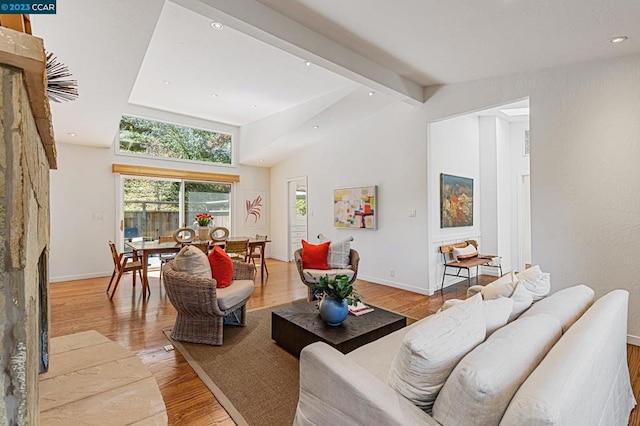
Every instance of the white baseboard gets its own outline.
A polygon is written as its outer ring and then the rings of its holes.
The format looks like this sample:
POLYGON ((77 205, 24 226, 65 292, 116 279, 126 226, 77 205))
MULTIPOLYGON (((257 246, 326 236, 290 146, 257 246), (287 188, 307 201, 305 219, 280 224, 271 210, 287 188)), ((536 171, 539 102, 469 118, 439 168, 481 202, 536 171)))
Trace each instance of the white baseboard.
POLYGON ((68 276, 50 277, 49 282, 57 282, 70 281, 86 279, 102 277, 110 277, 113 271, 107 272, 101 272, 86 274, 74 275, 68 276))
POLYGON ((289 262, 289 260, 284 257, 277 256, 271 255, 272 256, 268 256, 267 259, 272 259, 284 262, 289 262))
POLYGON ((627 343, 636 346, 640 346, 640 337, 638 336, 631 335, 627 335, 627 343))
POLYGON ((376 277, 366 276, 358 274, 357 278, 366 281, 378 284, 380 284, 396 288, 409 291, 420 294, 428 295, 428 289, 413 286, 402 283, 386 280, 380 279, 376 277))

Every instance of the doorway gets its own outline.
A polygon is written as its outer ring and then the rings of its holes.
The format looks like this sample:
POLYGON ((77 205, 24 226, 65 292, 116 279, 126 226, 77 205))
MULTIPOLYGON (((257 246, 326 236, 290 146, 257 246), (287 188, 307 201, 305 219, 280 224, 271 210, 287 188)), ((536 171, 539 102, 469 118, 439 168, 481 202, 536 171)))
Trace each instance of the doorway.
POLYGON ((532 263, 531 256, 531 212, 530 189, 530 175, 522 175, 520 184, 521 188, 519 192, 521 193, 520 210, 520 227, 519 232, 521 244, 520 245, 520 255, 518 267, 521 272, 523 270, 532 263))
POLYGON ((294 259, 294 252, 301 248, 301 239, 307 240, 308 236, 307 205, 308 207, 307 176, 303 177, 294 178, 287 180, 288 190, 287 192, 288 196, 288 239, 288 260, 291 261, 294 259))
POLYGON ((230 229, 231 223, 231 199, 232 185, 228 183, 206 182, 182 180, 178 179, 163 179, 128 176, 121 176, 119 191, 118 191, 120 218, 119 246, 123 249, 123 243, 135 239, 154 240, 161 236, 171 236, 175 230, 181 227, 194 225, 195 216, 200 213, 209 213, 213 218, 215 226, 221 226, 230 229))

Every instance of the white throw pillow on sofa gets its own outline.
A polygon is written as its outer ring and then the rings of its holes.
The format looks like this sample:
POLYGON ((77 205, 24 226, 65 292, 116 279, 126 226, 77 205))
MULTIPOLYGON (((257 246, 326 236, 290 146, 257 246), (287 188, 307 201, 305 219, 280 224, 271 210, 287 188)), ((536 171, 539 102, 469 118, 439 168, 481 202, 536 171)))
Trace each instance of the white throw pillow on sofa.
POLYGON ((514 302, 512 298, 500 298, 492 300, 485 300, 483 303, 486 325, 486 335, 489 336, 498 329, 501 328, 507 324, 513 310, 514 302))
POLYGON ((522 283, 517 283, 516 289, 514 291, 511 297, 513 301, 513 308, 510 316, 508 321, 511 322, 517 318, 531 306, 533 302, 533 298, 529 292, 522 283))
POLYGON ((551 274, 542 272, 539 266, 535 265, 516 275, 518 282, 524 283, 525 288, 531 293, 534 301, 540 300, 547 296, 551 292, 550 275, 551 274))
MULTIPOLYGON (((492 300, 483 300, 483 309, 486 325, 486 335, 488 336, 498 329, 507 324, 513 309, 513 301, 511 298, 504 297, 492 300)), ((464 300, 458 299, 448 299, 443 304, 439 312, 445 311, 451 307, 465 302, 464 300)))
POLYGON ((203 251, 198 248, 191 245, 187 245, 181 249, 174 259, 174 264, 177 271, 203 278, 211 279, 212 277, 211 267, 208 258, 203 251))
POLYGON ((510 297, 513 293, 516 287, 518 281, 513 271, 511 271, 500 278, 487 285, 481 290, 482 296, 484 300, 491 300, 496 299, 502 297, 510 297))
POLYGON ((430 412, 434 401, 447 378, 460 359, 485 339, 486 330, 483 304, 480 294, 471 298, 444 311, 423 319, 406 334, 391 364, 388 376, 388 385, 425 411, 430 412))
POLYGON ((442 389, 433 407, 433 418, 443 425, 498 425, 514 394, 562 335, 561 327, 557 319, 545 314, 541 314, 514 322, 500 329, 461 360, 450 375, 442 389))

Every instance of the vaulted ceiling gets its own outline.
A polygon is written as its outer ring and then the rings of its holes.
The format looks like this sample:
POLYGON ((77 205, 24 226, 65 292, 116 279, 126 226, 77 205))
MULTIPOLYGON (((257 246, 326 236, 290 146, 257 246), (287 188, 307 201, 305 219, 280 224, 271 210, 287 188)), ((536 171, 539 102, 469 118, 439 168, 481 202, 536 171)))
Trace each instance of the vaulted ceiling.
POLYGON ((97 146, 112 146, 121 114, 143 106, 151 115, 157 110, 193 117, 239 126, 243 147, 240 162, 268 166, 281 160, 287 153, 323 137, 394 102, 403 101, 415 106, 422 104, 425 86, 479 79, 640 52, 640 3, 636 0, 577 0, 551 1, 493 0, 480 2, 469 0, 408 0, 400 2, 381 0, 175 0, 116 0, 108 1, 68 0, 60 4, 57 15, 32 15, 33 33, 44 38, 46 47, 67 64, 79 82, 80 98, 75 102, 52 105, 56 141, 97 146), (622 34, 629 39, 616 45, 607 40, 622 34), (223 29, 213 28, 212 22, 222 23, 223 29))

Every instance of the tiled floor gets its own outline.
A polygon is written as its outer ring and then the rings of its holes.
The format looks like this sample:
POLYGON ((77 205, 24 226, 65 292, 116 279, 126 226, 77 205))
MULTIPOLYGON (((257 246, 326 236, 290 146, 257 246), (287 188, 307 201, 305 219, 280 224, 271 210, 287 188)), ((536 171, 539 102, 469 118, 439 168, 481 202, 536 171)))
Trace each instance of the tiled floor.
POLYGON ((40 423, 44 425, 120 425, 124 424, 141 425, 167 425, 167 416, 165 406, 156 381, 145 365, 131 352, 97 332, 92 330, 51 339, 49 371, 40 376, 39 390, 40 404, 40 423))

